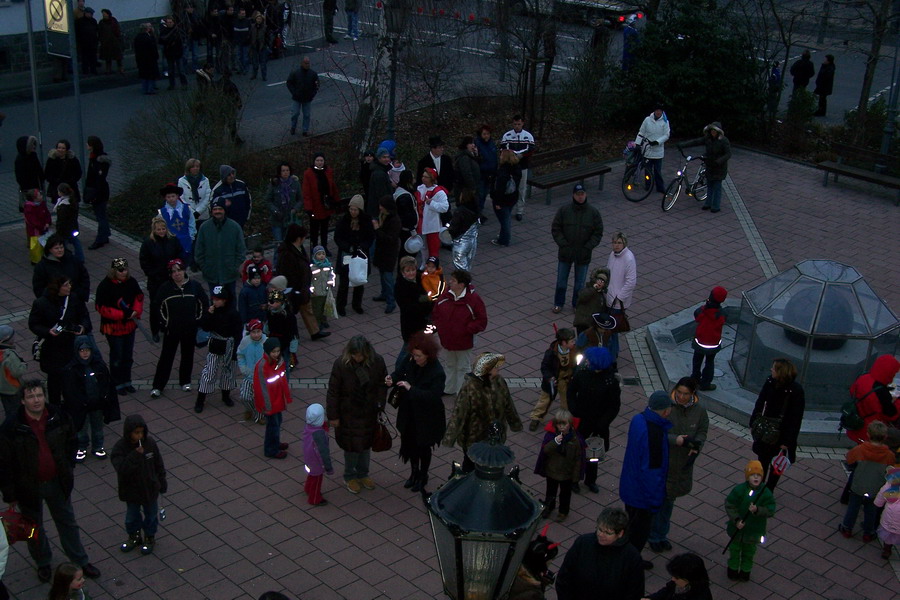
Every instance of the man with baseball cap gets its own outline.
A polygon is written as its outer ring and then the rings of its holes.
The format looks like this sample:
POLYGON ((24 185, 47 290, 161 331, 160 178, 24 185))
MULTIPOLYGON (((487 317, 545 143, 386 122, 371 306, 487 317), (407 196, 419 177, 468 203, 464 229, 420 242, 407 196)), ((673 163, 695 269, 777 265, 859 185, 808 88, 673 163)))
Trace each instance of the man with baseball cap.
POLYGON ((575 307, 578 294, 584 286, 593 249, 600 243, 603 231, 603 223, 599 210, 587 203, 587 194, 583 184, 579 183, 572 188, 572 202, 559 208, 552 222, 551 233, 558 247, 558 264, 553 313, 558 314, 564 306, 570 270, 575 266, 575 279, 571 305, 575 307))

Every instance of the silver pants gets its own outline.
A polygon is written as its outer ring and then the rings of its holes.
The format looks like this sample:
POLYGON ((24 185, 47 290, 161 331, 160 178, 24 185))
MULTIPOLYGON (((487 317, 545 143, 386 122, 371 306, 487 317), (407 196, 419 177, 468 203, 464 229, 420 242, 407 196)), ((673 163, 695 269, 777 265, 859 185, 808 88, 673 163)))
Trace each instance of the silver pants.
POLYGON ((453 241, 453 264, 455 268, 460 269, 469 270, 476 254, 479 223, 476 221, 464 234, 457 239, 453 241))

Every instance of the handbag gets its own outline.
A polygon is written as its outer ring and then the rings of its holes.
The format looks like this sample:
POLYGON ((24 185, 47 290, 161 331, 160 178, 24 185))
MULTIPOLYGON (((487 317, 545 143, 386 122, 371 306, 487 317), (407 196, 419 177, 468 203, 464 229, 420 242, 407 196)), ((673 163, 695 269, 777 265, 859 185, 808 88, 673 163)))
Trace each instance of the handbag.
POLYGON ((23 515, 11 507, 8 510, 0 511, 0 519, 2 522, 8 542, 11 545, 18 541, 36 540, 38 536, 38 528, 36 523, 31 519, 23 515))
POLYGON ((348 270, 348 279, 350 287, 355 287, 363 285, 367 283, 368 269, 368 258, 362 251, 358 251, 349 259, 348 270))
POLYGON ((610 331, 617 333, 622 333, 631 331, 631 327, 622 302, 617 296, 610 307, 610 309, 616 309, 616 302, 618 302, 620 312, 614 315, 616 322, 615 327, 610 331))
POLYGON ((208 350, 210 354, 219 355, 225 355, 227 348, 227 340, 220 338, 209 337, 208 350))
POLYGON ((395 409, 399 407, 399 396, 402 389, 398 386, 393 386, 388 394, 387 403, 395 409))
POLYGON ((751 425, 751 435, 753 440, 768 445, 777 445, 780 437, 780 431, 787 403, 785 402, 780 415, 778 417, 764 416, 767 404, 764 404, 763 410, 751 425))
POLYGON ((378 414, 378 418, 373 438, 372 447, 372 452, 383 452, 391 449, 393 437, 387 426, 389 421, 384 411, 382 411, 378 414))

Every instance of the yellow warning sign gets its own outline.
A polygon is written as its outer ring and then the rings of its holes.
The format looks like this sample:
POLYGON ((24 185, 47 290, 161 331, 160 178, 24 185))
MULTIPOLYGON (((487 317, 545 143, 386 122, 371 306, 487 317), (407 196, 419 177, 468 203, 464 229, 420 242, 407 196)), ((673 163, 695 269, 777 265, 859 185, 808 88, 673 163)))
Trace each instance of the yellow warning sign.
POLYGON ((46 27, 47 31, 57 32, 64 34, 68 34, 69 30, 68 9, 67 0, 44 0, 46 27))

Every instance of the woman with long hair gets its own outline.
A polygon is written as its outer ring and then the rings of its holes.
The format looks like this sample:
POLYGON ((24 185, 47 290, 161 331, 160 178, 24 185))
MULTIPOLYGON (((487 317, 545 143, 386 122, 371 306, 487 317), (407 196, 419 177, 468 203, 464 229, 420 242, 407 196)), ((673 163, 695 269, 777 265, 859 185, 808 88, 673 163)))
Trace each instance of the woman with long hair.
POLYGON ((156 299, 157 291, 169 278, 169 262, 182 257, 183 249, 178 240, 169 232, 165 221, 161 215, 155 215, 151 221, 150 235, 143 241, 139 253, 139 264, 147 279, 147 288, 149 299, 151 303, 150 326, 154 341, 158 341, 159 329, 158 311, 152 309, 152 304, 156 299))
POLYGON ((763 439, 754 440, 752 448, 765 470, 764 477, 768 488, 774 491, 780 476, 771 469, 771 461, 783 450, 792 464, 796 459, 797 440, 802 423, 805 407, 805 397, 803 388, 795 380, 798 372, 795 366, 786 358, 776 358, 771 366, 770 373, 761 390, 750 418, 751 432, 757 419, 763 417, 780 420, 777 430, 777 440, 773 443, 763 439))
POLYGON ((299 222, 299 211, 301 207, 301 184, 299 179, 293 172, 289 162, 281 162, 278 166, 274 176, 270 180, 265 199, 268 204, 273 237, 276 242, 284 241, 284 232, 291 223, 299 222))
POLYGON ((109 365, 113 382, 119 395, 137 392, 131 382, 136 323, 143 313, 144 295, 137 281, 130 273, 128 261, 124 258, 113 258, 108 274, 98 285, 95 296, 95 306, 101 317, 101 331, 106 337, 109 347, 109 365))
POLYGON ((303 207, 309 216, 310 240, 311 246, 320 245, 327 249, 328 225, 335 208, 340 200, 339 192, 335 180, 335 175, 333 169, 326 165, 325 155, 319 152, 314 155, 313 163, 303 174, 303 207))
POLYGON ((96 240, 87 248, 94 251, 109 243, 111 231, 107 213, 107 208, 110 197, 110 189, 107 179, 112 160, 105 151, 102 140, 96 136, 87 136, 87 148, 89 155, 89 160, 85 180, 84 201, 92 206, 98 225, 96 240))
POLYGON ((495 214, 498 219, 500 230, 498 237, 492 240, 492 244, 500 246, 509 246, 511 242, 511 218, 512 210, 518 201, 519 193, 518 188, 522 178, 522 170, 519 164, 519 156, 510 149, 503 149, 500 153, 499 167, 490 192, 495 214))
MULTIPOLYGON (((337 223, 334 235, 334 239, 339 251, 336 263, 336 270, 339 277, 338 284, 338 294, 336 299, 337 311, 340 316, 345 316, 349 284, 349 266, 344 264, 343 256, 351 256, 357 252, 368 254, 374 240, 374 229, 371 219, 364 211, 364 201, 361 195, 355 195, 349 202, 348 210, 337 223)), ((352 308, 356 313, 363 314, 362 302, 364 293, 364 284, 353 287, 352 308)))

